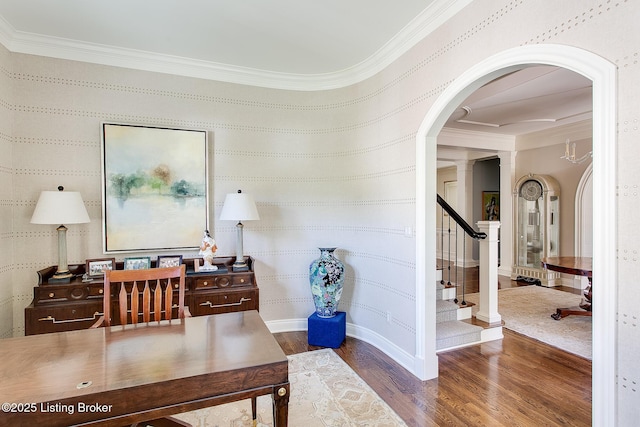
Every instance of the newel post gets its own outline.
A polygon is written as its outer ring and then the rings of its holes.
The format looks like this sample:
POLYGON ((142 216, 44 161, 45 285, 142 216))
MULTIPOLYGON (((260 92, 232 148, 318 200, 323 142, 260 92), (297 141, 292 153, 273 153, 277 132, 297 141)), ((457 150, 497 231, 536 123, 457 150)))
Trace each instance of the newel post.
POLYGON ((488 236, 484 239, 479 240, 479 310, 476 315, 477 319, 491 324, 496 323, 501 321, 501 317, 498 311, 498 233, 500 226, 500 221, 479 221, 477 225, 480 232, 483 232, 488 236))

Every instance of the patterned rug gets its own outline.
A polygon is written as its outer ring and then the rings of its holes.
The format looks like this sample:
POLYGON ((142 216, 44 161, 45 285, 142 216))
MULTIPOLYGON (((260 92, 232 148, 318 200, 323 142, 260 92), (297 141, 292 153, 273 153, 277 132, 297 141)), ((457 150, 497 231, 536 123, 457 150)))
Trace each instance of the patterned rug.
MULTIPOLYGON (((562 308, 578 306, 582 299, 581 295, 574 294, 549 288, 537 286, 526 286, 503 289, 498 292, 498 310, 504 322, 504 327, 587 359, 592 360, 592 318, 583 316, 569 316, 557 321, 551 318, 551 314, 555 313, 557 308, 562 308)), ((478 310, 479 293, 466 295, 466 301, 477 304, 471 308, 474 315, 478 310)))
MULTIPOLYGON (((330 426, 353 427, 406 427, 406 425, 390 407, 330 348, 289 356, 289 376, 291 387, 291 394, 289 404, 289 427, 323 427, 330 426)), ((252 427, 250 400, 246 400, 186 413, 174 416, 190 423, 195 427, 252 427)), ((273 426, 272 417, 272 400, 270 396, 260 396, 257 401, 257 425, 261 427, 273 426)))

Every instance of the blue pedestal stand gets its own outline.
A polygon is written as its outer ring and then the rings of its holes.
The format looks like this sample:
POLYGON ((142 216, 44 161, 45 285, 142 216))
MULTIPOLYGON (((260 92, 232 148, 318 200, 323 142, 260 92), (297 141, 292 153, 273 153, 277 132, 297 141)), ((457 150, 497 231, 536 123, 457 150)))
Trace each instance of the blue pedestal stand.
POLYGON ((308 344, 318 346, 334 348, 338 348, 345 339, 346 333, 346 313, 338 311, 334 317, 328 318, 320 317, 315 313, 308 317, 308 344))

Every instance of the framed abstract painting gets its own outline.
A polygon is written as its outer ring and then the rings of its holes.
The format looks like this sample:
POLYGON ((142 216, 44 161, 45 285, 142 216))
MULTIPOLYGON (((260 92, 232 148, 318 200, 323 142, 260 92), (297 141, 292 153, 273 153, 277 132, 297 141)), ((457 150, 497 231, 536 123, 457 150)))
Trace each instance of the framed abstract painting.
POLYGON ((197 249, 203 230, 208 229, 208 167, 207 132, 203 130, 192 130, 109 123, 102 123, 102 197, 103 219, 103 249, 105 253, 164 250, 180 250, 197 249))

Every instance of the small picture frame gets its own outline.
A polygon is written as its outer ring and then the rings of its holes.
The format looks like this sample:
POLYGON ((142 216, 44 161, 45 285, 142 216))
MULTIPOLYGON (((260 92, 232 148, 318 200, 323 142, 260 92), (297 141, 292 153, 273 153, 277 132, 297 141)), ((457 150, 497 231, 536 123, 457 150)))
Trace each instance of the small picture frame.
POLYGON ((151 261, 150 257, 125 257, 124 260, 124 270, 134 270, 147 269, 151 268, 151 261))
POLYGON ((116 266, 115 258, 102 258, 98 259, 87 259, 86 264, 85 273, 91 278, 103 277, 105 270, 115 270, 116 266))
POLYGON ((482 191, 482 221, 500 221, 500 195, 499 191, 482 191))
POLYGON ((160 268, 173 267, 179 267, 182 263, 182 255, 161 255, 163 256, 158 256, 157 260, 156 267, 160 268))

